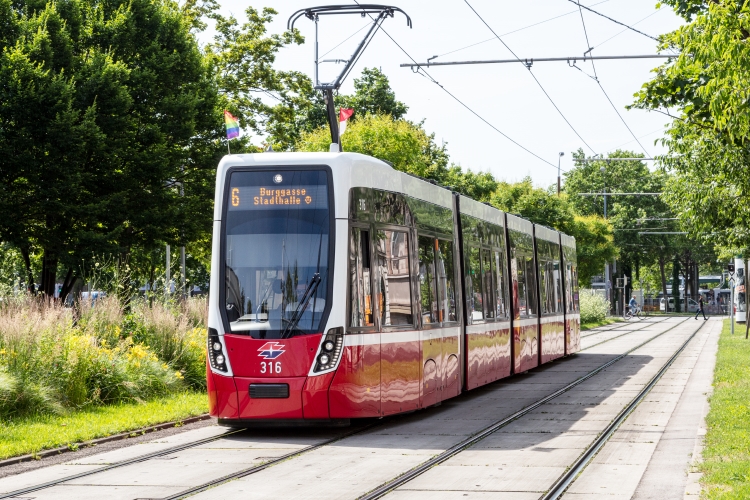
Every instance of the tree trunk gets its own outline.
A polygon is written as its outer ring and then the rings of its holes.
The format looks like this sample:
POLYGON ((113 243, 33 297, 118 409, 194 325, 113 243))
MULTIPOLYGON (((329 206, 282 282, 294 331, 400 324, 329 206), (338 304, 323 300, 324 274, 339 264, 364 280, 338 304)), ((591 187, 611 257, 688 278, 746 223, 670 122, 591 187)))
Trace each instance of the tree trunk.
POLYGON ((659 256, 658 262, 660 270, 660 274, 662 286, 662 292, 665 302, 665 312, 668 312, 668 305, 667 284, 665 272, 665 267, 666 263, 663 256, 659 256))
POLYGON ((56 275, 58 264, 58 260, 56 255, 48 249, 44 250, 40 290, 49 298, 54 296, 55 289, 56 275))
POLYGON ((36 289, 33 276, 30 259, 30 253, 28 247, 21 247, 21 253, 23 258, 26 269, 28 282, 27 283, 27 287, 28 291, 32 294, 36 294, 36 289))
POLYGON ((70 293, 77 278, 73 274, 73 268, 69 267, 65 278, 62 285, 60 296, 60 302, 64 304, 67 297, 70 293))
POLYGON ((680 263, 679 259, 675 258, 673 264, 673 273, 672 294, 675 304, 675 312, 681 312, 681 308, 679 287, 680 267, 680 263))

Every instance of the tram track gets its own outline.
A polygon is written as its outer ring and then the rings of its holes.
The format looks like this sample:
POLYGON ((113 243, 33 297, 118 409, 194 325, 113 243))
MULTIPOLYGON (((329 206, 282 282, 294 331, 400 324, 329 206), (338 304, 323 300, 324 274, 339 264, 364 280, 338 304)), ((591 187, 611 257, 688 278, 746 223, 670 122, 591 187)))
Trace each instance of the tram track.
POLYGON ((556 500, 561 497, 578 476, 620 426, 635 409, 638 405, 649 393, 697 334, 705 327, 706 323, 702 321, 692 334, 688 337, 659 370, 638 393, 618 414, 579 457, 539 500, 556 500))
MULTIPOLYGON (((635 351, 641 348, 665 334, 684 324, 684 320, 661 332, 594 369, 553 393, 540 399, 507 417, 499 420, 441 453, 369 492, 361 496, 356 500, 373 500, 381 498, 413 480, 430 469, 443 463, 486 438, 500 429, 521 418, 598 374, 635 351)), ((652 380, 634 399, 639 398, 637 403, 632 402, 626 407, 631 409, 627 413, 621 412, 624 416, 618 421, 620 415, 614 420, 618 422, 612 429, 616 428, 648 392, 658 380, 652 380)), ((659 372, 659 379, 693 337, 706 325, 702 323, 688 338, 678 350, 659 372)), ((588 456, 581 468, 590 460, 588 456)), ((596 451, 589 456, 594 457, 596 451)), ((604 443, 606 438, 599 446, 604 443)))
MULTIPOLYGON (((641 330, 645 329, 652 325, 665 321, 666 320, 658 320, 660 321, 650 322, 638 328, 632 330, 628 330, 623 333, 607 339, 597 343, 593 344, 582 349, 578 352, 581 352, 611 341, 641 330)), ((615 329, 611 329, 606 331, 609 332, 615 329)))
MULTIPOLYGON (((617 322, 614 327, 600 330, 590 333, 586 335, 581 335, 581 339, 587 338, 592 336, 601 334, 606 333, 617 330, 627 325, 633 323, 629 323, 617 322)), ((668 317, 661 318, 654 321, 648 321, 645 323, 649 324, 656 324, 664 321, 670 318, 668 317)), ((640 328, 633 330, 627 330, 630 331, 636 331, 642 328, 640 328)))
MULTIPOLYGON (((492 424, 421 465, 399 477, 397 485, 389 487, 390 482, 359 499, 369 499, 379 498, 430 468, 443 462, 510 423, 520 418, 599 373, 634 351, 683 324, 685 319, 594 369, 562 388, 525 407, 512 415, 492 424)), ((318 443, 291 452, 259 464, 220 477, 169 496, 159 498, 159 500, 179 500, 221 485, 262 471, 266 469, 332 444, 338 441, 369 431, 386 423, 394 423, 394 419, 390 418, 348 431, 318 443)), ((235 429, 218 435, 117 462, 92 470, 75 474, 39 484, 0 494, 0 500, 12 498, 60 485, 73 480, 91 476, 115 469, 162 457, 219 440, 242 432, 246 429, 235 429)), ((640 327, 585 348, 583 351, 621 337, 644 329, 663 320, 656 322, 650 322, 640 327)))

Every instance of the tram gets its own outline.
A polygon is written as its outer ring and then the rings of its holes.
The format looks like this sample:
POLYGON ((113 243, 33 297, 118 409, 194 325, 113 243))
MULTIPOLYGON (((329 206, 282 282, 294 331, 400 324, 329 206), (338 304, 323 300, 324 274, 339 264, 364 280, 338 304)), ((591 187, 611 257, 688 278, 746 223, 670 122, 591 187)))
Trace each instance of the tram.
POLYGON ((580 330, 575 239, 455 193, 445 187, 395 170, 384 161, 354 153, 268 153, 225 156, 217 169, 208 327, 207 381, 210 413, 223 425, 245 427, 266 422, 308 423, 343 422, 353 418, 386 416, 425 408, 473 389, 579 351, 580 330))

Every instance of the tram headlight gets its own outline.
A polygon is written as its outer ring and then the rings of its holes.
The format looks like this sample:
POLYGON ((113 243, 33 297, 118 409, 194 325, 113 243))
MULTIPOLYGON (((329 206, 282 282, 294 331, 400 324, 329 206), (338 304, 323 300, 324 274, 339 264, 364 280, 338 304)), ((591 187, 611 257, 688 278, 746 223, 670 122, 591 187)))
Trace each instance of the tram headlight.
POLYGON ((219 372, 229 373, 226 357, 223 351, 223 346, 219 338, 218 332, 212 328, 208 328, 208 348, 207 352, 210 365, 213 370, 219 372))
POLYGON ((329 329, 322 341, 321 348, 321 353, 318 355, 313 372, 319 372, 329 370, 336 367, 343 349, 344 332, 342 327, 329 329))

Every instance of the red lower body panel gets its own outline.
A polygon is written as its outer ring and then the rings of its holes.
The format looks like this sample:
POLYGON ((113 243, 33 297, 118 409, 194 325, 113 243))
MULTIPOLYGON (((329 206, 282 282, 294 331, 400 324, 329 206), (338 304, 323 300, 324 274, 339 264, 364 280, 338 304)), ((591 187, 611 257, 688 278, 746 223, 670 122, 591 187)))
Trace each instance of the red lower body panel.
POLYGON ((538 320, 534 319, 528 320, 521 320, 513 326, 514 348, 514 373, 520 373, 538 366, 538 350, 539 346, 538 337, 538 320))
POLYGON ((257 378, 235 377, 239 407, 239 418, 244 419, 276 419, 303 419, 302 402, 303 388, 307 378, 303 377, 279 378, 257 378), (281 399, 256 399, 250 398, 249 387, 251 383, 266 384, 281 384, 285 383, 289 385, 289 397, 281 399))
POLYGON ((580 314, 570 315, 566 314, 565 325, 565 347, 566 355, 580 351, 580 344, 581 340, 580 335, 580 314))
POLYGON ((237 389, 233 377, 227 377, 216 374, 209 371, 208 375, 209 393, 209 406, 213 398, 215 406, 213 411, 209 414, 213 416, 224 419, 235 419, 239 417, 238 412, 238 406, 237 389))
POLYGON ((376 417, 380 416, 380 349, 378 333, 360 335, 362 337, 377 336, 377 344, 373 343, 362 345, 351 345, 345 346, 339 366, 334 375, 329 391, 329 406, 331 418, 343 418, 376 417))
POLYGON ((304 386, 302 394, 302 405, 303 417, 307 419, 326 419, 330 418, 328 395, 328 390, 334 376, 333 372, 327 374, 308 378, 304 386))
POLYGON ((565 354, 565 324, 563 315, 558 316, 544 317, 541 320, 540 362, 540 364, 545 363, 564 356, 565 354))
MULTIPOLYGON (((420 401, 421 356, 419 340, 411 342, 398 342, 381 344, 381 411, 383 415, 388 415, 406 411, 418 409, 420 401)), ((384 338, 394 333, 383 333, 380 338, 384 338)))
POLYGON ((466 348, 467 354, 467 389, 472 389, 507 376, 511 375, 510 323, 491 323, 482 325, 474 325, 467 328, 467 344, 466 348))

